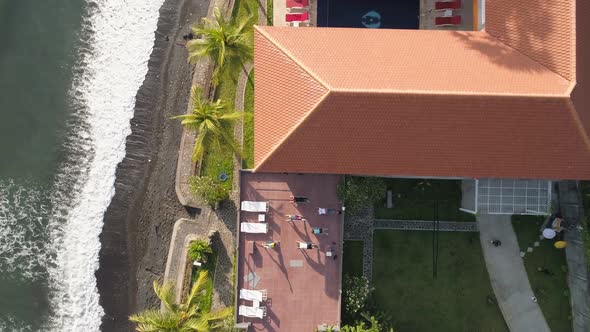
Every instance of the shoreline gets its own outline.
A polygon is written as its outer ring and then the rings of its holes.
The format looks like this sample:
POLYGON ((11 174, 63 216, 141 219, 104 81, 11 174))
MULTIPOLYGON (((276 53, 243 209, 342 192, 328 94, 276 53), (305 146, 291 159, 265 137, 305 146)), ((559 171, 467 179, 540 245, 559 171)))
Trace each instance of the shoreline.
POLYGON ((189 30, 191 25, 207 14, 209 0, 166 0, 160 9, 153 50, 148 62, 148 72, 137 94, 131 126, 132 132, 126 139, 126 156, 117 167, 114 196, 104 215, 104 224, 100 239, 99 268, 96 272, 97 286, 100 296, 99 302, 105 312, 101 326, 102 331, 129 331, 134 329, 128 318, 130 314, 158 304, 151 285, 154 279, 162 280, 166 262, 169 242, 174 223, 178 218, 189 217, 188 213, 178 201, 175 191, 176 164, 182 131, 179 122, 168 119, 173 115, 185 113, 193 71, 186 61, 187 53, 183 47, 176 44, 189 30))

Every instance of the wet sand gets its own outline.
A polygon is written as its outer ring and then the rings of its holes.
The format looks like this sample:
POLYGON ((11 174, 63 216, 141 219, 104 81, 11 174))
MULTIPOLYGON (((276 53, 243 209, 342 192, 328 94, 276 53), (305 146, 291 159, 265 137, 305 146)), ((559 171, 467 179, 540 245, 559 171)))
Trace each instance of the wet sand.
POLYGON ((152 289, 153 279, 161 280, 164 273, 169 243, 174 223, 177 219, 190 216, 175 196, 174 180, 182 129, 178 121, 168 119, 173 115, 185 113, 192 74, 191 66, 186 63, 187 51, 176 43, 182 43, 182 36, 188 33, 191 25, 207 14, 209 0, 166 0, 160 11, 155 43, 148 65, 149 70, 144 82, 137 94, 134 117, 131 122, 132 133, 126 140, 126 157, 118 166, 114 197, 105 214, 105 224, 100 238, 102 247, 99 254, 100 266, 96 273, 101 305, 105 311, 101 327, 102 331, 129 331, 134 328, 127 319, 130 314, 148 308, 157 307, 158 303, 152 289))

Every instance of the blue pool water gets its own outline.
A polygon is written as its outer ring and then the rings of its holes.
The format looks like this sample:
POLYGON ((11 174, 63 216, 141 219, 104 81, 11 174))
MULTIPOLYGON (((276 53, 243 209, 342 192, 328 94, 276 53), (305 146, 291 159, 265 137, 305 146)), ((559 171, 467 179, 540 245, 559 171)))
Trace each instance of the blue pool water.
POLYGON ((317 25, 321 27, 336 27, 369 28, 404 29, 419 29, 419 0, 365 0, 361 1, 357 0, 318 0, 318 8, 317 25))

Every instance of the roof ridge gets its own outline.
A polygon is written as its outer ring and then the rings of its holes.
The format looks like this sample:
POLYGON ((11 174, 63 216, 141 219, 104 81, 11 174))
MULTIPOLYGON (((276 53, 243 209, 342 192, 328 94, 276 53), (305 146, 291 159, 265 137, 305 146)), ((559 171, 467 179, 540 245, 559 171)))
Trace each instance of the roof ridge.
POLYGON ((274 152, 282 146, 283 146, 286 141, 290 139, 294 134, 302 125, 318 107, 321 104, 325 101, 332 91, 328 88, 326 88, 327 91, 310 110, 290 131, 284 138, 273 147, 254 169, 254 173, 269 160, 268 159, 274 154, 274 152))
POLYGON ((466 91, 462 92, 452 91, 430 90, 407 90, 385 89, 359 89, 337 88, 330 89, 331 92, 340 93, 355 93, 396 94, 429 95, 473 96, 498 97, 512 97, 535 98, 543 97, 546 98, 554 98, 559 99, 564 98, 568 98, 573 90, 573 87, 570 86, 564 94, 544 94, 540 93, 530 94, 508 93, 493 93, 471 92, 466 91))
POLYGON ((289 52, 279 43, 266 32, 263 28, 268 28, 268 26, 264 26, 254 25, 254 29, 255 29, 269 41, 274 45, 284 54, 288 57, 315 80, 321 85, 328 90, 332 90, 332 87, 326 82, 320 78, 317 74, 313 72, 306 66, 301 63, 293 54, 289 52))
MULTIPOLYGON (((485 34, 489 36, 499 42, 505 45, 509 48, 534 62, 546 69, 565 80, 569 82, 572 82, 572 80, 566 78, 560 74, 543 64, 527 55, 523 53, 517 49, 506 43, 490 33, 485 29, 477 32, 479 32, 485 34)), ((574 81, 575 79, 575 74, 574 76, 574 81)), ((575 73, 575 69, 573 72, 575 73)))

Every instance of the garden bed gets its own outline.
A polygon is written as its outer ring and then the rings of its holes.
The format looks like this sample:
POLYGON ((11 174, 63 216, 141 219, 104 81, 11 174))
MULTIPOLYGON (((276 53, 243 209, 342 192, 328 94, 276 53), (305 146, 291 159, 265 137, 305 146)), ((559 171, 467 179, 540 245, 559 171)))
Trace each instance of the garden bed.
POLYGON ((437 278, 433 278, 433 252, 431 232, 379 230, 374 232, 374 265, 373 270, 374 300, 376 307, 390 314, 398 331, 441 331, 445 332, 468 331, 508 331, 508 330, 494 297, 483 256, 478 234, 453 232, 439 233, 439 246, 437 278))
MULTIPOLYGON (((210 176, 214 179, 218 179, 219 174, 224 173, 230 177, 224 182, 224 187, 231 189, 233 181, 233 170, 234 166, 233 161, 234 156, 230 149, 218 149, 209 152, 204 156, 201 167, 200 176, 210 176)), ((226 70, 221 73, 218 86, 215 91, 215 99, 221 99, 231 110, 235 109, 235 103, 237 84, 240 72, 233 72, 226 70)), ((256 21, 258 13, 258 2, 255 0, 235 0, 234 9, 232 13, 232 17, 242 17, 247 15, 247 6, 251 9, 256 21)), ((252 106, 253 104, 253 96, 252 98, 252 106)))
POLYGON ((571 320, 570 297, 567 279, 567 264, 564 250, 555 249, 552 240, 539 240, 540 229, 546 217, 538 216, 530 216, 514 215, 511 220, 518 239, 520 250, 526 252, 528 247, 532 247, 534 252, 525 254, 524 263, 532 290, 537 298, 540 307, 551 330, 555 332, 566 331, 571 331, 571 320), (541 242, 539 248, 532 245, 537 241, 541 242), (539 269, 546 270, 542 273, 539 269))
POLYGON ((249 77, 246 85, 244 101, 244 110, 245 116, 243 120, 243 149, 244 153, 243 158, 243 163, 242 167, 245 169, 252 169, 254 166, 254 120, 253 116, 254 110, 254 70, 252 70, 249 77))
POLYGON ((403 179, 385 178, 384 180, 387 186, 387 190, 391 190, 393 195, 393 208, 388 208, 385 206, 386 202, 382 202, 375 207, 375 219, 382 219, 411 220, 434 220, 435 216, 435 201, 438 206, 438 221, 459 221, 474 222, 476 217, 472 214, 460 211, 462 194, 461 189, 461 181, 457 180, 434 180, 412 179, 403 179))

